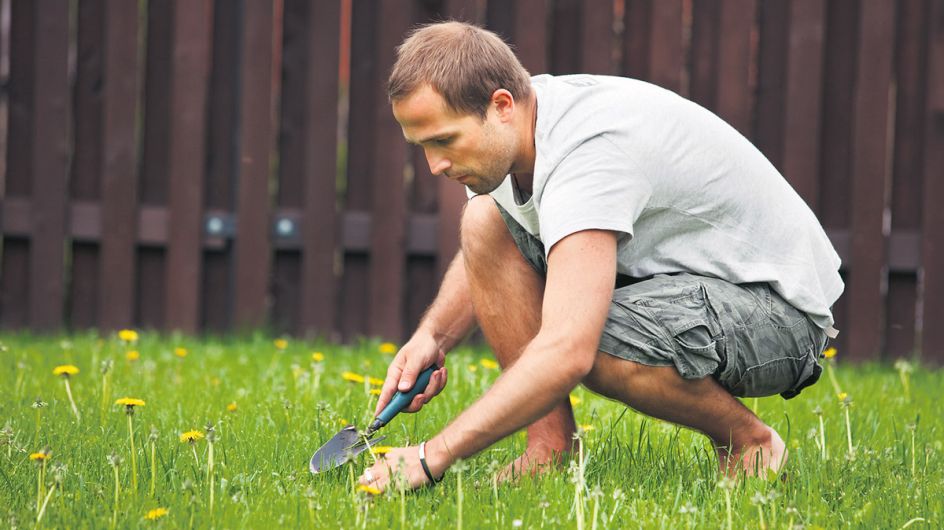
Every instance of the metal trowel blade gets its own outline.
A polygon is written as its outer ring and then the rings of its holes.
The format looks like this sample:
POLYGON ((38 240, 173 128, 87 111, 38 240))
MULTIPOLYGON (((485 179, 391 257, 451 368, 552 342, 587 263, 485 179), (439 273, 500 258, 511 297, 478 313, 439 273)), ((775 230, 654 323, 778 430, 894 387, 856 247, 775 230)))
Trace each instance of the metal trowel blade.
POLYGON ((314 453, 309 464, 310 471, 315 474, 339 467, 364 451, 373 443, 379 443, 385 437, 379 437, 373 440, 364 440, 353 425, 348 425, 339 432, 314 453))

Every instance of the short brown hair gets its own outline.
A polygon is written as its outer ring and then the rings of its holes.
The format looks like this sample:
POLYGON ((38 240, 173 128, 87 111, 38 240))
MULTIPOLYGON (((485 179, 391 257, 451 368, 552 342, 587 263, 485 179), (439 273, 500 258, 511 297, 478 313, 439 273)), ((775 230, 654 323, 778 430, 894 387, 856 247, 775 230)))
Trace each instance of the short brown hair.
POLYGON ((493 91, 502 88, 508 90, 517 101, 526 98, 531 94, 530 76, 507 44, 496 34, 474 25, 456 21, 448 21, 421 26, 413 31, 397 49, 397 58, 388 81, 387 92, 391 102, 402 100, 424 84, 428 84, 443 97, 448 109, 461 114, 475 114, 484 119, 493 91))

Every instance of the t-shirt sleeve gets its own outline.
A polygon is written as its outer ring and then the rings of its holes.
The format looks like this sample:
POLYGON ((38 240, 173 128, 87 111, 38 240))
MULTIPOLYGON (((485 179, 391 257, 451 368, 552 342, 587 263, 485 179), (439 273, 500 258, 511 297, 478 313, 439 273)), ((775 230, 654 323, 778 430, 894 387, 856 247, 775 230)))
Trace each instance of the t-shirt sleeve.
POLYGON ((585 230, 596 229, 620 232, 620 239, 630 239, 633 235, 633 226, 645 207, 652 193, 651 184, 634 161, 613 143, 602 136, 596 136, 581 144, 562 159, 548 177, 541 196, 538 212, 542 240, 547 255, 556 243, 568 235, 585 230))

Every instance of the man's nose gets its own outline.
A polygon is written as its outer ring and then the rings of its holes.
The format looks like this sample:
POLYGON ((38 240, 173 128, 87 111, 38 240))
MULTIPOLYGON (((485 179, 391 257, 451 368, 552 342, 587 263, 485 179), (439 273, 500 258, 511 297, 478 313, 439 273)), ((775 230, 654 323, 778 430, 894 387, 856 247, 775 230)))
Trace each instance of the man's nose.
POLYGON ((437 157, 426 151, 426 156, 429 167, 432 174, 438 176, 442 174, 451 167, 451 163, 446 157, 437 157))

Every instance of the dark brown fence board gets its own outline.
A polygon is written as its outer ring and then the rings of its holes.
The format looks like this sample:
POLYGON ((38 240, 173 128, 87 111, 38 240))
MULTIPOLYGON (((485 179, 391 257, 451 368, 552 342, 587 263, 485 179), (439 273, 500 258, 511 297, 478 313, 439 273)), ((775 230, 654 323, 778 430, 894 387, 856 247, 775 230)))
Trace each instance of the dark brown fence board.
POLYGON ((133 309, 135 264, 134 260, 137 230, 136 157, 136 125, 138 94, 138 4, 133 2, 109 1, 105 6, 105 45, 103 94, 102 215, 102 224, 109 228, 102 233, 99 282, 100 288, 100 327, 106 330, 133 326, 133 309))
POLYGON ((270 231, 269 213, 270 201, 268 186, 272 137, 271 89, 273 4, 266 0, 248 0, 244 5, 241 63, 239 146, 237 209, 236 213, 239 230, 234 249, 235 263, 235 284, 240 287, 234 291, 234 324, 238 329, 257 328, 265 323, 269 273, 271 260, 269 235, 270 231))
POLYGON ((653 41, 652 34, 652 22, 653 0, 626 0, 624 5, 623 18, 621 68, 621 74, 627 76, 644 80, 650 80, 650 52, 653 41))
POLYGON ((33 179, 32 200, 33 212, 30 251, 29 315, 31 328, 38 330, 54 330, 61 327, 64 305, 64 246, 66 230, 66 212, 69 150, 68 121, 68 107, 70 100, 68 89, 69 17, 69 4, 56 0, 37 0, 34 4, 36 10, 36 31, 34 38, 37 62, 35 69, 33 119, 30 155, 32 159, 33 179))
POLYGON ((923 324, 921 342, 923 358, 939 365, 944 364, 944 326, 939 324, 944 313, 944 211, 939 202, 944 195, 944 124, 944 53, 944 1, 933 0, 929 9, 928 88, 928 104, 925 145, 924 186, 922 259, 923 287, 923 324))
POLYGON ((339 70, 341 5, 338 1, 314 5, 307 24, 308 32, 305 42, 306 46, 308 90, 306 105, 305 137, 311 139, 305 160, 305 200, 303 236, 303 258, 301 274, 301 305, 298 331, 306 334, 315 333, 330 337, 336 329, 336 299, 338 283, 335 271, 335 260, 339 225, 336 211, 337 135, 338 105, 335 97, 339 88, 336 76, 321 76, 316 72, 339 70))
POLYGON ((580 46, 581 36, 580 32, 581 12, 580 7, 581 3, 577 0, 560 0, 553 3, 551 19, 550 72, 556 74, 569 74, 581 72, 580 59, 580 46))
POLYGON ((0 326, 7 329, 23 329, 29 327, 27 308, 23 301, 29 299, 29 293, 28 288, 30 281, 29 252, 29 241, 22 239, 5 238, 3 249, 2 274, 0 274, 0 314, 0 326))
POLYGON ((211 4, 206 0, 191 2, 176 0, 173 5, 172 34, 173 61, 170 77, 170 137, 168 153, 168 227, 169 241, 167 247, 165 276, 166 286, 165 325, 170 329, 192 333, 197 330, 199 319, 199 283, 201 276, 201 256, 203 189, 205 154, 205 116, 211 24, 211 4))
MULTIPOLYGON (((785 102, 787 87, 787 81, 790 16, 791 2, 787 0, 759 2, 758 7, 759 40, 758 47, 758 79, 754 120, 753 141, 773 165, 783 172, 784 144, 785 102)), ((789 181, 791 176, 785 175, 789 181)))
POLYGON ((750 136, 752 105, 753 97, 749 78, 753 49, 751 36, 753 29, 756 5, 754 0, 720 0, 720 13, 718 53, 716 57, 718 73, 716 95, 716 113, 745 136, 750 136))
POLYGON ((889 94, 891 82, 894 29, 894 4, 889 0, 875 0, 861 4, 860 27, 856 85, 854 93, 855 117, 853 133, 852 198, 852 267, 848 289, 848 300, 850 305, 849 356, 859 359, 874 359, 881 353, 883 345, 883 319, 884 307, 882 294, 886 240, 883 234, 883 219, 886 200, 887 166, 890 153, 888 140, 889 94))
POLYGON ((580 23, 580 73, 610 74, 614 72, 612 59, 614 47, 613 22, 613 0, 586 0, 581 4, 580 23))
POLYGON ((711 110, 716 110, 718 69, 718 45, 720 37, 719 19, 721 4, 721 0, 692 0, 693 9, 691 30, 690 99, 711 110))
POLYGON ((683 74, 685 59, 685 52, 683 46, 683 0, 659 0, 652 3, 651 22, 652 30, 650 38, 648 66, 648 79, 653 83, 678 93, 683 93, 683 74))
MULTIPOLYGON (((78 3, 76 38, 76 66, 72 105, 73 111, 73 151, 71 172, 69 181, 71 200, 98 201, 101 197, 101 158, 103 154, 102 143, 103 61, 105 53, 104 0, 85 0, 78 3)), ((71 264, 69 290, 68 325, 74 328, 88 328, 97 327, 99 323, 99 245, 97 241, 93 243, 80 243, 73 241, 71 248, 71 264)))
MULTIPOLYGON (((896 85, 895 141, 890 205, 892 230, 921 230, 921 186, 924 134, 927 32, 927 1, 898 2, 898 24, 895 55, 896 85)), ((892 358, 910 357, 916 348, 916 309, 918 298, 918 276, 913 272, 896 273, 891 271, 889 275, 885 320, 886 338, 885 356, 892 358)), ((889 247, 889 258, 896 256, 896 252, 889 247)))
MULTIPOLYGON (((371 335, 397 339, 403 334, 404 316, 404 287, 406 220, 406 198, 403 189, 403 169, 406 163, 407 150, 399 125, 395 120, 386 99, 385 83, 378 82, 374 92, 375 101, 374 114, 375 140, 373 154, 371 201, 371 239, 368 318, 367 331, 371 335)), ((388 73, 394 62, 394 48, 402 39, 411 22, 410 13, 402 9, 392 0, 380 0, 378 14, 383 23, 378 29, 376 52, 378 72, 388 73)))
POLYGON ((819 194, 818 153, 820 142, 820 120, 822 94, 823 36, 825 12, 824 0, 793 0, 790 4, 790 20, 785 97, 784 106, 783 173, 794 188, 814 211, 819 211, 819 194))
MULTIPOLYGON (((373 153, 375 140, 373 123, 376 83, 381 83, 374 51, 376 47, 377 23, 376 0, 354 0, 352 4, 351 27, 351 51, 349 97, 348 145, 345 205, 346 212, 362 212, 369 209, 371 182, 370 176, 371 156, 358 156, 353 152, 356 146, 356 153, 373 153)), ((368 262, 365 252, 344 252, 343 274, 338 295, 340 318, 339 328, 344 339, 350 339, 367 329, 367 304, 368 262)))

